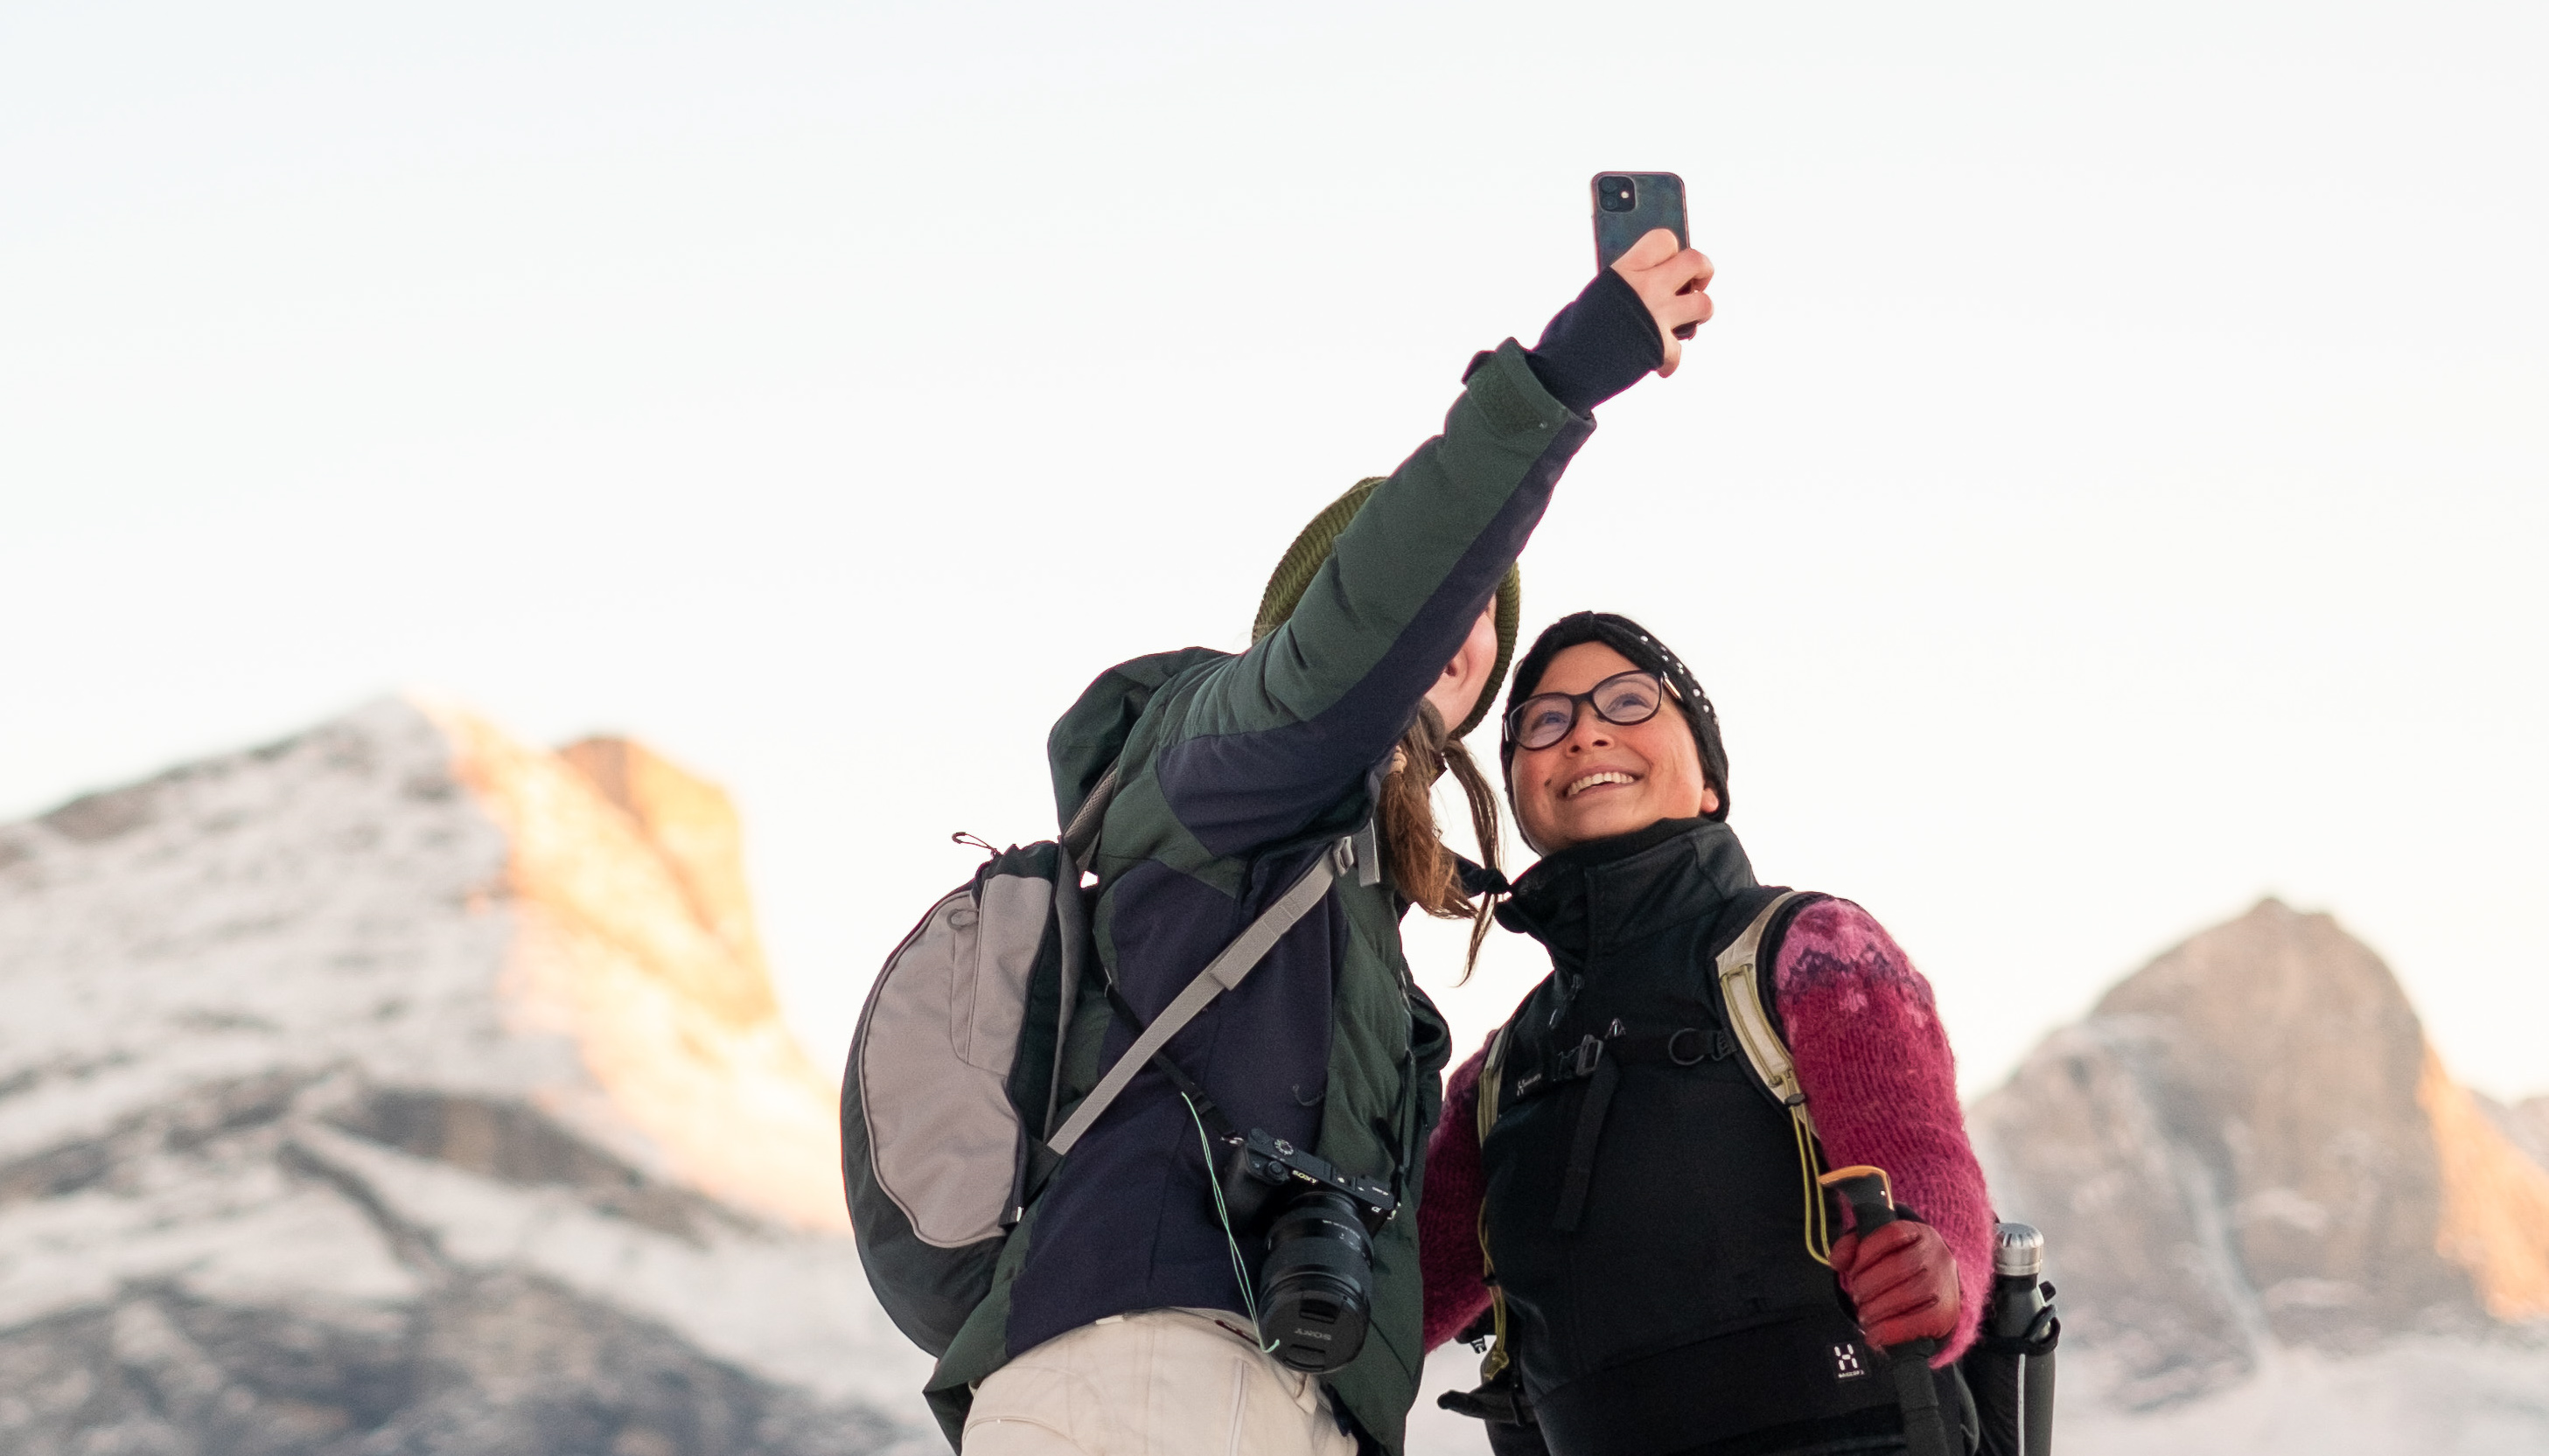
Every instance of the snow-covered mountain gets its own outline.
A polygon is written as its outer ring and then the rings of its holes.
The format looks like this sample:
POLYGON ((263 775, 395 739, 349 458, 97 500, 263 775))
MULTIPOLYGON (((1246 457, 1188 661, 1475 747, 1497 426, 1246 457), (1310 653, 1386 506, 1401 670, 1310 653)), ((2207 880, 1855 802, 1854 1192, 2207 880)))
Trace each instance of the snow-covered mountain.
POLYGON ((602 740, 547 754, 445 707, 395 698, 271 747, 198 764, 0 829, 0 1451, 35 1453, 602 1453, 642 1456, 944 1449, 914 1396, 927 1364, 888 1323, 867 1289, 839 1205, 833 1081, 810 1065, 779 1021, 743 887, 735 817, 721 793, 631 744, 602 740))
MULTIPOLYGON (((839 1208, 832 1079, 808 1064, 780 1022, 754 930, 733 811, 720 792, 632 744, 605 739, 541 752, 446 706, 394 698, 275 746, 195 765, 0 829, 0 1452, 217 1455, 824 1456, 944 1450, 914 1396, 927 1364, 883 1318, 865 1284, 839 1208)), ((2271 902, 2165 955, 2045 1045, 1969 1115, 2002 1214, 2043 1226, 2065 1315, 2060 1434, 2066 1453, 2549 1452, 2549 1098, 2500 1107, 2451 1081, 2390 971, 2331 921, 2271 902)), ((1412 1454, 1484 1451, 1475 1423, 1431 1409, 1433 1391, 1473 1384, 1474 1354, 1438 1351, 1411 1431, 1412 1454)))
POLYGON ((2331 919, 2265 901, 2237 920, 2198 935, 2112 989, 2087 1020, 2050 1038, 1968 1117, 2002 1214, 2042 1226, 2065 1316, 2060 1421, 2066 1452, 2549 1453, 2549 1163, 2541 1157, 2549 1098, 2504 1109, 2452 1081, 2391 970, 2331 919))

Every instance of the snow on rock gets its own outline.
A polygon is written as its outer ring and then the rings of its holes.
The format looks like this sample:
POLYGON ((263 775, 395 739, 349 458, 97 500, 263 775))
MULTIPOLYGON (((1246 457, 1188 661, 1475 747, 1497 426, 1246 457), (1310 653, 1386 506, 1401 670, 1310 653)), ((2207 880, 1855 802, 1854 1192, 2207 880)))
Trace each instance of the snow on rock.
POLYGON ((810 1065, 779 1020, 745 896, 733 813, 722 794, 633 745, 604 740, 546 754, 450 708, 394 698, 271 747, 201 763, 0 829, 0 1448, 12 1451, 850 1453, 936 1447, 915 1394, 928 1362, 891 1327, 867 1288, 839 1207, 834 1084, 810 1065))
POLYGON ((2250 1377, 2208 1397, 2141 1410, 2122 1410, 2084 1398, 2108 1375, 2094 1355, 2081 1359, 2063 1351, 2056 1434, 2062 1456, 2385 1456, 2407 1451, 2426 1456, 2495 1456, 2549 1451, 2549 1344, 2516 1334, 2494 1341, 2405 1334, 2359 1354, 2340 1355, 2303 1346, 2265 1351, 2250 1377))

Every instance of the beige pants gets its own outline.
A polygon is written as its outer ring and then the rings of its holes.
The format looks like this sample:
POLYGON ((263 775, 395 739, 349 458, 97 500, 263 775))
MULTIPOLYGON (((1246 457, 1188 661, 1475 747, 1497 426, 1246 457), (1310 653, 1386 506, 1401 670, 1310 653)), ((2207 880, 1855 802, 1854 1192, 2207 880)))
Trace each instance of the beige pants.
POLYGON ((1286 1369, 1258 1349, 1237 1316, 1174 1309, 1110 1318, 1044 1342, 981 1381, 964 1431, 963 1456, 1354 1456, 1357 1442, 1341 1430, 1315 1378, 1286 1369))

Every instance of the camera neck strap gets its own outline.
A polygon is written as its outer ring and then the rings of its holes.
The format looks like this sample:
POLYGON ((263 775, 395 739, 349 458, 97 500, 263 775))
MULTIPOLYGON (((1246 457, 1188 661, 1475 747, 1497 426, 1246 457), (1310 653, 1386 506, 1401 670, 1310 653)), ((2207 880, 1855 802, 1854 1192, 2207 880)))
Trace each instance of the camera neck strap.
MULTIPOLYGON (((1226 1144, 1244 1139, 1201 1085, 1190 1076, 1163 1049, 1151 1058, 1151 1065, 1193 1105, 1196 1117, 1213 1140, 1226 1144)), ((1110 984, 1106 991, 1108 1000, 1118 1017, 1138 1033, 1145 1027, 1138 1013, 1115 985, 1110 984)))

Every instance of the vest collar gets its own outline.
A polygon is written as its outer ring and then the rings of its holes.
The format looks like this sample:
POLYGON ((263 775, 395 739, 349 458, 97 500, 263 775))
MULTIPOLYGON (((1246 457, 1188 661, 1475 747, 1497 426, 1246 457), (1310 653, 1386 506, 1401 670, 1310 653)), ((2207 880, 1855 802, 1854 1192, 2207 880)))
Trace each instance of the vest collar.
POLYGON ((1541 941, 1560 962, 1588 956, 1600 945, 1619 945, 1688 921, 1716 916, 1732 896, 1756 885, 1747 857, 1735 833, 1722 822, 1703 819, 1662 820, 1640 831, 1580 845, 1538 862, 1516 881, 1512 897, 1497 911, 1500 924, 1541 941))

